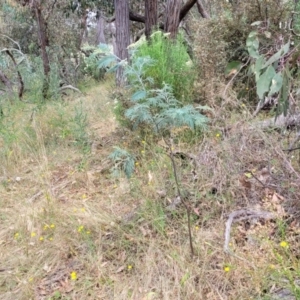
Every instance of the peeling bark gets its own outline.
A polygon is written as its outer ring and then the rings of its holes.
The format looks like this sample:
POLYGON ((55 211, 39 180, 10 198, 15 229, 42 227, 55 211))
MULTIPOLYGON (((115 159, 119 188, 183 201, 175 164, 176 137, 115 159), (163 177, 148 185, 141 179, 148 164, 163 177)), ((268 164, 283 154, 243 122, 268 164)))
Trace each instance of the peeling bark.
POLYGON ((180 14, 180 1, 178 0, 167 0, 167 5, 165 15, 165 23, 164 28, 165 32, 170 33, 171 38, 172 38, 176 37, 178 30, 180 19, 179 20, 180 14))
POLYGON ((197 0, 197 7, 200 14, 203 18, 210 19, 210 17, 203 4, 201 0, 197 0))
MULTIPOLYGON (((115 10, 116 18, 115 22, 116 28, 116 36, 117 56, 122 60, 129 60, 128 47, 130 43, 130 39, 129 20, 128 16, 129 14, 129 5, 127 0, 115 0, 115 10)), ((124 72, 123 67, 118 67, 116 75, 116 82, 117 86, 121 86, 125 84, 124 72)))
POLYGON ((152 28, 157 25, 158 20, 157 13, 157 8, 158 10, 157 4, 157 0, 145 0, 145 34, 147 39, 149 39, 151 34, 152 28))

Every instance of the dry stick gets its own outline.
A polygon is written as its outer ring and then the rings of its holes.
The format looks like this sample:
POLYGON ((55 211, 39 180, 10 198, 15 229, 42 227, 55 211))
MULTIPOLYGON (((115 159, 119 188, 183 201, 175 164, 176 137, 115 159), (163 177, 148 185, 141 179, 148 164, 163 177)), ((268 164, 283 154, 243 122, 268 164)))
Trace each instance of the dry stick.
POLYGON ((222 97, 225 99, 227 90, 235 78, 245 66, 247 66, 250 60, 250 58, 249 58, 246 63, 241 66, 240 68, 234 75, 230 80, 226 86, 223 93, 222 97))
POLYGON ((263 211, 242 210, 238 210, 231 213, 228 218, 226 222, 225 237, 224 248, 224 252, 228 254, 232 255, 240 259, 249 263, 248 261, 247 261, 243 258, 238 256, 231 252, 229 248, 230 234, 231 227, 233 222, 236 222, 248 219, 254 218, 258 218, 271 219, 275 217, 275 215, 271 213, 263 211))
POLYGON ((194 251, 192 238, 191 227, 190 212, 190 208, 182 196, 179 184, 177 173, 176 165, 174 159, 174 153, 173 153, 171 145, 167 142, 165 138, 163 136, 163 139, 168 147, 170 152, 170 155, 167 156, 169 156, 172 163, 173 170, 175 181, 175 182, 177 189, 178 195, 180 198, 185 207, 187 212, 188 224, 189 243, 190 244, 191 256, 192 258, 194 255, 194 251))
POLYGON ((64 90, 69 89, 73 90, 81 94, 83 94, 79 89, 71 85, 67 85, 62 87, 59 89, 60 92, 64 90))
POLYGON ((283 153, 281 153, 275 148, 276 153, 283 158, 283 159, 287 165, 287 166, 290 170, 290 171, 294 173, 299 180, 300 178, 300 177, 299 173, 295 171, 295 170, 292 166, 291 164, 287 159, 283 153))
POLYGON ((267 185, 263 183, 260 179, 256 178, 258 177, 254 175, 252 171, 250 171, 250 173, 254 179, 256 179, 265 189, 267 186, 267 185))

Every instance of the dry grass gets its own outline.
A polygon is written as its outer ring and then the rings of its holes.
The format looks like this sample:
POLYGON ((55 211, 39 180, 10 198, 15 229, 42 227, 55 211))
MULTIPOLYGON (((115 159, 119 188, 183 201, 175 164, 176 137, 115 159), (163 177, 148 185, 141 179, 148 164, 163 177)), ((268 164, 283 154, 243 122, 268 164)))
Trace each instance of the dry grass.
POLYGON ((299 298, 298 276, 299 230, 297 216, 299 193, 299 179, 297 157, 292 158, 282 151, 288 142, 284 136, 276 132, 268 133, 252 129, 247 119, 237 123, 234 117, 227 122, 239 124, 222 133, 223 120, 219 112, 209 131, 194 145, 186 144, 184 134, 174 147, 176 151, 195 155, 193 161, 177 158, 181 182, 184 188, 190 192, 189 202, 193 210, 192 231, 196 255, 190 259, 185 210, 182 206, 170 213, 166 208, 176 195, 171 165, 160 141, 153 142, 152 136, 144 137, 145 141, 137 135, 118 128, 111 110, 115 102, 110 97, 110 82, 91 88, 85 96, 62 103, 50 103, 31 117, 33 111, 28 107, 15 107, 7 119, 5 129, 1 130, 0 216, 1 220, 0 239, 0 299, 192 299, 273 299, 283 291, 290 291, 299 298), (228 213, 241 207, 274 212, 278 219, 266 222, 254 221, 243 221, 233 225, 230 246, 236 257, 223 253, 224 227, 228 213), (136 172, 130 180, 112 177, 109 171, 111 165, 107 157, 115 145, 126 148, 137 156, 136 172), (87 113, 87 126, 81 129, 86 135, 78 135, 78 121, 74 121, 74 116, 83 102, 81 113, 87 113), (280 246, 282 241, 287 242, 290 247, 280 246), (158 194, 158 190, 167 193, 162 197, 158 194), (91 147, 91 152, 86 151, 86 147, 91 147), (88 146, 84 143, 87 136, 88 146))

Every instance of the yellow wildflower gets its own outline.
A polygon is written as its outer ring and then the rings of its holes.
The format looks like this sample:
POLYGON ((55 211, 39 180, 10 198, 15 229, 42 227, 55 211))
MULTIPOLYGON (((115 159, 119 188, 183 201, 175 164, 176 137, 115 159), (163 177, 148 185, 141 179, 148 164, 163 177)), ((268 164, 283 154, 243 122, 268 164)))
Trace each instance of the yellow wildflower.
POLYGON ((84 226, 82 225, 80 226, 79 226, 77 231, 80 232, 84 229, 84 226))
POLYGON ((77 273, 74 271, 72 271, 70 275, 72 281, 73 279, 74 281, 77 280, 77 273))
POLYGON ((44 239, 44 237, 42 236, 38 239, 41 241, 45 240, 44 239))
POLYGON ((50 227, 50 228, 54 229, 52 228, 55 228, 55 224, 51 224, 50 227))
POLYGON ((44 224, 43 230, 47 230, 49 227, 50 226, 46 224, 45 226, 44 224))
POLYGON ((31 232, 31 237, 35 237, 36 235, 36 233, 35 232, 31 232))
POLYGON ((19 233, 18 232, 14 234, 14 238, 17 239, 19 237, 19 233))
POLYGON ((280 246, 283 248, 288 248, 289 246, 288 242, 284 241, 282 241, 281 243, 280 241, 280 246))
POLYGON ((225 266, 224 268, 224 272, 229 272, 231 270, 229 266, 225 266))
POLYGON ((49 241, 52 241, 53 239, 53 237, 51 237, 50 236, 49 241))
POLYGON ((91 232, 90 231, 86 231, 86 234, 90 234, 91 232))
POLYGON ((128 265, 127 268, 129 270, 131 270, 133 268, 132 265, 128 265))
POLYGON ((220 133, 217 133, 216 136, 217 138, 220 137, 220 133))

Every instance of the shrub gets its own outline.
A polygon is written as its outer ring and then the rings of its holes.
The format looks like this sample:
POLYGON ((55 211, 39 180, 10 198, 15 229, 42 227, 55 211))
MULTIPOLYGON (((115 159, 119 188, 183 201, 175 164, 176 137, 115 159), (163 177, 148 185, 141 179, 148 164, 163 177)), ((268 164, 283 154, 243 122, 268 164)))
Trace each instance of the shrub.
POLYGON ((149 43, 144 42, 137 46, 137 48, 133 56, 133 60, 137 59, 140 57, 149 57, 156 63, 148 64, 145 68, 145 78, 150 77, 153 79, 154 87, 159 89, 163 88, 164 84, 167 84, 172 87, 174 95, 177 99, 188 103, 192 98, 193 94, 193 86, 195 78, 195 70, 186 48, 184 44, 183 35, 179 34, 176 40, 172 40, 160 32, 153 33, 149 43))

